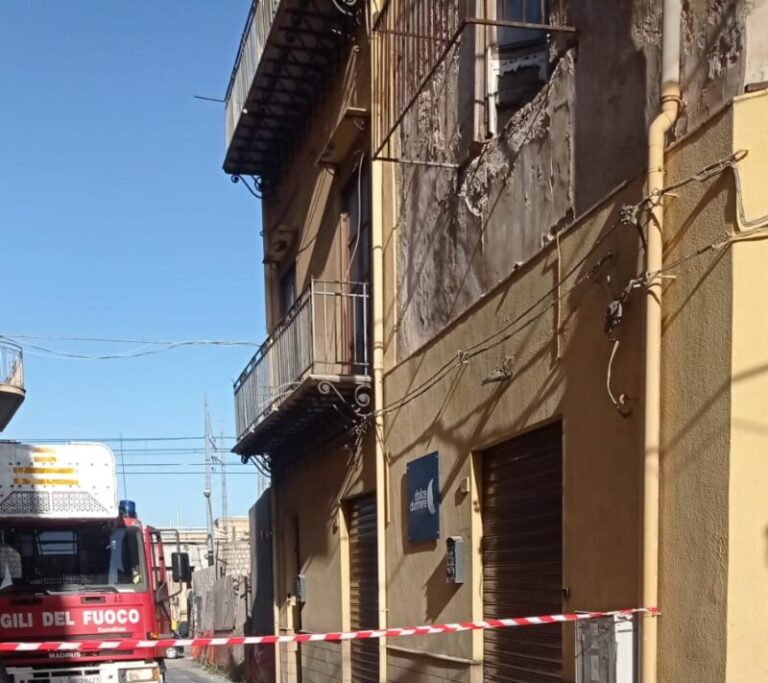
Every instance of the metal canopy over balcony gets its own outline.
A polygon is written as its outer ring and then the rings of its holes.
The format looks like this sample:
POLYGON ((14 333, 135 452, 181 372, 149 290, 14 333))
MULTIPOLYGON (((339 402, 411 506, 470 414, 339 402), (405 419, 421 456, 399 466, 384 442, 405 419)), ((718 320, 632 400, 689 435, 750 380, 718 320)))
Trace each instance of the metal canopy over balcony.
POLYGON ((361 2, 353 0, 254 0, 246 25, 225 99, 226 107, 226 154, 224 169, 227 173, 271 177, 293 147, 312 106, 321 92, 325 81, 342 57, 361 2))
POLYGON ((295 454, 321 444, 358 424, 371 405, 371 384, 368 336, 369 320, 369 289, 366 283, 313 281, 310 287, 298 300, 246 367, 235 384, 237 443, 233 451, 243 456, 295 454))
POLYGON ((23 368, 23 354, 21 348, 14 344, 4 341, 0 341, 0 431, 4 430, 24 400, 25 394, 23 368))

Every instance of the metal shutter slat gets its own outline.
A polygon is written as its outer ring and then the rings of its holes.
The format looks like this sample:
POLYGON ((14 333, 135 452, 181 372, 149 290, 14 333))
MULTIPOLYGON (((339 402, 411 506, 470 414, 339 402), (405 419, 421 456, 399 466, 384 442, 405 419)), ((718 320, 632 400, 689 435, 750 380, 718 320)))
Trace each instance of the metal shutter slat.
MULTIPOLYGON (((378 628, 378 590, 377 567, 376 506, 375 495, 367 495, 350 501, 348 509, 350 575, 350 606, 351 626, 352 630, 366 630, 378 628)), ((352 680, 356 683, 377 683, 379 678, 379 640, 364 640, 351 642, 352 680)))
MULTIPOLYGON (((558 423, 530 433, 493 448, 483 454, 482 464, 483 482, 483 592, 484 614, 485 618, 497 618, 558 613, 562 610, 562 465, 561 429, 558 423)), ((556 624, 521 629, 486 631, 484 635, 484 682, 489 683, 549 683, 562 680, 562 625, 556 624)))

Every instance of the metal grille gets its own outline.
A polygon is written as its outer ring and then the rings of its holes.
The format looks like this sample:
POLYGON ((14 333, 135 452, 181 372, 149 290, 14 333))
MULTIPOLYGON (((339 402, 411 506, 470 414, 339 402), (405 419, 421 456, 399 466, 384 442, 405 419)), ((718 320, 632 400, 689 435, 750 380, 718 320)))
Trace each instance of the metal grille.
POLYGON ((17 491, 9 494, 0 504, 0 512, 12 514, 41 514, 70 512, 74 514, 83 513, 108 512, 90 493, 79 491, 56 491, 52 492, 40 491, 25 492, 17 491))
MULTIPOLYGON (((513 616, 560 613, 562 609, 562 468, 561 427, 557 423, 497 446, 483 455, 483 601, 485 618, 501 618, 513 616)), ((524 683, 539 683, 562 680, 562 625, 556 624, 526 629, 505 629, 486 631, 484 637, 484 679, 487 683, 509 681, 524 683)))
MULTIPOLYGON (((75 679, 83 680, 86 676, 102 678, 102 671, 97 667, 73 667, 44 669, 39 666, 30 671, 27 667, 20 667, 14 670, 9 679, 15 683, 57 683, 64 681, 75 679)), ((50 657, 48 653, 42 656, 49 660, 50 657)))
POLYGON ((17 492, 10 493, 0 504, 0 512, 22 514, 42 514, 50 512, 50 498, 48 492, 17 492))
MULTIPOLYGON (((367 495, 350 501, 348 511, 350 566, 350 589, 351 629, 356 630, 378 628, 378 590, 376 516, 376 500, 374 495, 367 495)), ((352 680, 356 683, 377 683, 379 679, 379 641, 373 640, 352 641, 352 680)))
POLYGON ((65 512, 82 513, 107 512, 104 506, 99 503, 93 496, 86 492, 68 491, 54 491, 49 494, 51 498, 51 512, 65 512))
MULTIPOLYGON (((398 144, 395 134, 421 93, 436 76, 448 56, 468 27, 478 26, 490 30, 508 31, 512 30, 574 33, 575 29, 564 24, 565 13, 563 0, 542 1, 540 6, 530 0, 472 0, 387 0, 375 21, 373 35, 374 101, 380 103, 380 109, 373 118, 372 127, 374 158, 398 161, 398 144)), ((425 130, 424 135, 433 133, 425 130)))

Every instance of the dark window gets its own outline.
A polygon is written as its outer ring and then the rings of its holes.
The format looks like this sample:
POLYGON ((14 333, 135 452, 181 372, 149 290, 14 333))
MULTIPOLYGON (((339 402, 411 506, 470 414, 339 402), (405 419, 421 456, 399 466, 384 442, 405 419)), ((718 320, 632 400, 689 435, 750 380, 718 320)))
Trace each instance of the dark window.
MULTIPOLYGON (((507 21, 540 24, 545 23, 545 18, 541 0, 497 0, 497 19, 507 21)), ((545 32, 541 30, 507 27, 498 27, 498 45, 501 50, 520 48, 535 42, 541 43, 545 36, 545 32)))
POLYGON ((354 372, 366 373, 369 362, 369 341, 371 334, 370 284, 371 280, 371 209, 370 186, 370 166, 367 158, 363 158, 356 167, 350 179, 345 186, 342 197, 347 225, 347 263, 344 281, 349 284, 345 294, 349 294, 346 315, 348 319, 349 353, 354 372))
POLYGON ((279 295, 280 317, 286 316, 296 300, 297 296, 296 287, 296 273, 295 264, 291 264, 289 268, 283 275, 280 280, 279 287, 279 295))
MULTIPOLYGON (((507 117, 515 110, 531 101, 541 89, 548 79, 549 73, 547 33, 543 30, 518 27, 497 27, 497 61, 496 68, 498 76, 497 105, 501 113, 498 125, 503 125, 507 117)), ((547 14, 544 0, 497 0, 497 20, 540 24, 547 23, 547 14)))
POLYGON ((347 241, 349 274, 345 279, 351 282, 361 283, 370 281, 371 269, 370 237, 371 225, 370 192, 369 165, 367 159, 363 159, 356 167, 352 176, 345 186, 343 194, 344 208, 349 225, 347 241))

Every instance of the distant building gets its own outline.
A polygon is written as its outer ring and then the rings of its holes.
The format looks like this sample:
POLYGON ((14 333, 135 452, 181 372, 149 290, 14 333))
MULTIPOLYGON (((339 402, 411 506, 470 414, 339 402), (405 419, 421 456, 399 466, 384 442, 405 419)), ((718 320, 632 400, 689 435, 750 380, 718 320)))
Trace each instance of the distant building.
MULTIPOLYGON (((189 527, 179 529, 180 552, 188 554, 193 571, 200 570, 206 566, 207 532, 204 527, 199 528, 189 527)), ((170 594, 175 596, 171 598, 171 617, 174 624, 189 620, 189 609, 187 592, 189 587, 171 581, 169 586, 170 594)), ((172 553, 177 551, 177 541, 175 533, 165 530, 162 535, 166 558, 166 562, 170 562, 172 553)))
POLYGON ((230 517, 225 521, 217 518, 214 523, 215 553, 215 563, 218 575, 248 576, 250 572, 250 528, 248 515, 239 517, 230 517))

